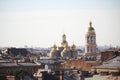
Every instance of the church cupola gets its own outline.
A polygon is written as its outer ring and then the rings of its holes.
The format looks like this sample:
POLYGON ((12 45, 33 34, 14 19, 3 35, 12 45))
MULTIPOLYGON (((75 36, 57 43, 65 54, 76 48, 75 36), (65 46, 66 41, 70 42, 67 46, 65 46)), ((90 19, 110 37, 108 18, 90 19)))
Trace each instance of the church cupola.
POLYGON ((74 43, 71 47, 72 50, 75 50, 76 48, 75 44, 74 43))
POLYGON ((57 50, 57 47, 55 43, 52 48, 53 50, 57 50))
POLYGON ((66 35, 64 34, 62 35, 62 39, 61 46, 63 47, 68 46, 68 42, 66 40, 66 35))
POLYGON ((92 26, 92 22, 90 20, 88 30, 87 32, 94 32, 94 28, 92 26))

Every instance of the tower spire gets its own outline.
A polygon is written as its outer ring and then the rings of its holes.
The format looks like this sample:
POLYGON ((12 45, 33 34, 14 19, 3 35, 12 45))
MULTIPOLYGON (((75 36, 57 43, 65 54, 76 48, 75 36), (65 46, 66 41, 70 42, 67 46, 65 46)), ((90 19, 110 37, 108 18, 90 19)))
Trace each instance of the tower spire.
POLYGON ((92 26, 92 22, 90 20, 89 25, 91 28, 92 26))

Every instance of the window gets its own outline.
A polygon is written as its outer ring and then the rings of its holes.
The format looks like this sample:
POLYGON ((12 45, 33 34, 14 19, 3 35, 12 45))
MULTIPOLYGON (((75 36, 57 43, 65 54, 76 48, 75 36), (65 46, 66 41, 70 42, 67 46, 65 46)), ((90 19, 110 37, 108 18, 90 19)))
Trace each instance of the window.
POLYGON ((92 46, 91 48, 91 52, 93 52, 92 46))
POLYGON ((89 52, 89 46, 87 46, 87 52, 89 52))

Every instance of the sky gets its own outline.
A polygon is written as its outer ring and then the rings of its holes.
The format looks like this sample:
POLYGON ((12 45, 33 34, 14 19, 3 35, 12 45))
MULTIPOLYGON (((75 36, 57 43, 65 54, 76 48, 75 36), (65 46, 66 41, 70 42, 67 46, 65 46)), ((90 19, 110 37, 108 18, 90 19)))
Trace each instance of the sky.
POLYGON ((74 44, 78 46, 84 46, 85 44, 85 34, 89 25, 89 21, 92 21, 92 25, 95 29, 96 35, 96 41, 98 46, 110 45, 115 46, 120 46, 120 0, 0 0, 0 47, 23 47, 26 45, 29 47, 50 47, 54 44, 58 45, 59 47, 61 44, 62 34, 65 33, 67 37, 68 44, 70 45, 74 44))

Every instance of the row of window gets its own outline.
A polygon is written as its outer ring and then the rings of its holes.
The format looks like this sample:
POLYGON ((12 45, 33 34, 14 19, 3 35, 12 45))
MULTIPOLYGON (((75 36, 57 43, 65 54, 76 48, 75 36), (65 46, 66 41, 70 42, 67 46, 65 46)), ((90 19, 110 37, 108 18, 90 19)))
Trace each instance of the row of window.
POLYGON ((93 36, 87 36, 87 42, 89 42, 94 43, 95 41, 95 37, 93 36))
POLYGON ((96 50, 95 49, 97 48, 93 47, 87 46, 87 52, 95 52, 96 50))

